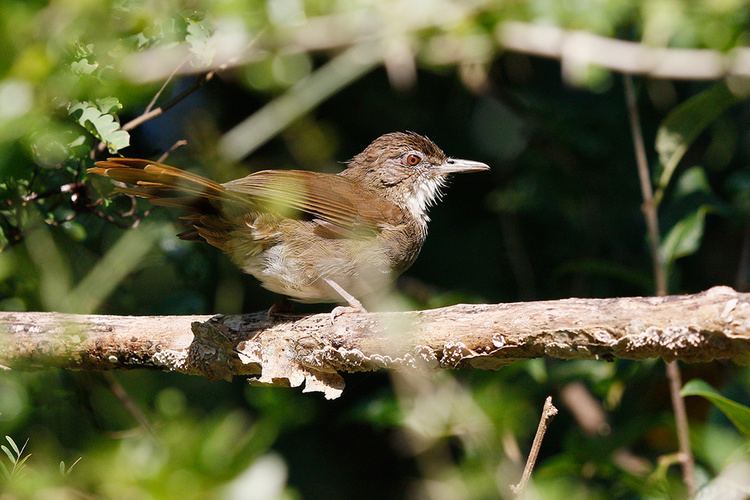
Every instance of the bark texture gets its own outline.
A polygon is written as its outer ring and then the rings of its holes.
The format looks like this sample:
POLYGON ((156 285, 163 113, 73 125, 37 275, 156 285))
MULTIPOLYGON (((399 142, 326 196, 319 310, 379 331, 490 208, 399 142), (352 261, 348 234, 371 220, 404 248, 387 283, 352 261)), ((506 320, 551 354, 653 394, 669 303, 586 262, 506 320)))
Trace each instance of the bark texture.
POLYGON ((515 360, 545 356, 566 359, 659 358, 695 363, 727 358, 739 363, 750 363, 750 294, 741 294, 728 287, 716 287, 696 295, 599 299, 578 299, 486 305, 457 305, 433 310, 391 313, 344 314, 332 322, 328 314, 268 318, 265 312, 242 315, 137 317, 25 312, 0 312, 0 364, 10 368, 33 369, 52 367, 89 370, 152 368, 222 379, 238 376, 250 376, 258 383, 297 386, 305 384, 304 391, 322 391, 329 399, 339 396, 343 388, 342 372, 428 367, 495 369, 515 360))

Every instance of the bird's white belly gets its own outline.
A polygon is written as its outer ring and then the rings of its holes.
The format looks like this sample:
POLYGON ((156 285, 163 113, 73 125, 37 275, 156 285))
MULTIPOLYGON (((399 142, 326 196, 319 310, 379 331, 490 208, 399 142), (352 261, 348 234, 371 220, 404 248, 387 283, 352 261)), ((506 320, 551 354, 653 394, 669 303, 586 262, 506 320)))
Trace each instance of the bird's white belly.
POLYGON ((393 279, 386 257, 375 245, 359 245, 358 252, 343 245, 337 245, 324 249, 311 247, 301 251, 284 243, 278 243, 246 261, 243 270, 258 279, 264 288, 302 302, 344 302, 343 298, 325 282, 324 278, 333 280, 348 292, 358 298, 362 298, 387 286, 393 279), (312 258, 308 252, 316 254, 312 258))

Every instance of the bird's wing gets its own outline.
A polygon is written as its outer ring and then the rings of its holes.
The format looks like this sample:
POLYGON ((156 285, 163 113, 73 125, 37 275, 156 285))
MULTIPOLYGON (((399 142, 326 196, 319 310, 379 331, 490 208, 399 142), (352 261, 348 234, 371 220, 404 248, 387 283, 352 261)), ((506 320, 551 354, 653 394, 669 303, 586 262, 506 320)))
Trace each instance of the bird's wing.
POLYGON ((97 167, 89 169, 89 173, 105 176, 130 185, 116 189, 121 192, 149 199, 153 204, 169 206, 200 213, 207 202, 220 212, 237 214, 250 211, 270 213, 289 218, 309 218, 318 223, 318 233, 329 238, 377 232, 383 222, 397 224, 403 219, 403 213, 397 205, 377 195, 348 178, 332 174, 291 170, 270 170, 262 171, 222 184, 192 173, 157 162, 132 158, 112 158, 96 163, 97 167))
POLYGON ((315 172, 292 170, 265 170, 223 184, 227 191, 234 193, 242 193, 261 203, 262 210, 278 213, 286 217, 297 218, 300 212, 311 217, 319 223, 321 231, 328 236, 344 235, 349 232, 362 230, 377 231, 383 222, 394 224, 402 220, 403 212, 397 205, 379 196, 350 179, 337 175, 315 172))

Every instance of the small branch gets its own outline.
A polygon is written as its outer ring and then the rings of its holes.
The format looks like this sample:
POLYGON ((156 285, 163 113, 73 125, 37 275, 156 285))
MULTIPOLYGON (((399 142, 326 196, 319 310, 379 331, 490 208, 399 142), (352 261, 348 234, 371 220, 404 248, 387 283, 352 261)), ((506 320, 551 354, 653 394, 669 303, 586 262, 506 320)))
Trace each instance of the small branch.
POLYGON ((497 369, 515 360, 539 357, 567 359, 642 359, 656 357, 694 362, 727 359, 750 364, 750 294, 740 294, 727 287, 716 287, 696 295, 602 299, 579 299, 488 305, 458 305, 433 310, 391 313, 352 313, 339 316, 332 325, 329 315, 287 316, 271 321, 265 311, 247 315, 135 317, 26 312, 0 312, 0 364, 16 369, 59 368, 93 370, 150 368, 220 379, 250 375, 262 383, 291 386, 306 385, 305 391, 321 391, 331 398, 339 396, 344 386, 340 373, 417 367, 497 369))
POLYGON ((175 67, 175 69, 171 72, 157 92, 154 95, 149 103, 145 108, 144 113, 150 112, 153 108, 161 95, 166 88, 180 69, 189 61, 189 58, 185 58, 180 64, 175 67))
MULTIPOLYGON (((180 93, 167 103, 161 106, 151 109, 147 108, 142 114, 121 126, 122 130, 128 131, 132 130, 145 123, 161 115, 176 105, 194 92, 198 90, 215 76, 215 71, 210 71, 197 78, 191 86, 180 93)), ((105 149, 106 145, 102 140, 97 147, 97 151, 101 152, 105 149)), ((157 95, 162 91, 160 90, 157 95)))
POLYGON ((41 199, 48 198, 57 195, 67 193, 72 193, 78 191, 84 187, 84 184, 80 182, 72 182, 55 187, 55 188, 41 193, 35 192, 31 192, 21 197, 21 201, 25 204, 41 199))
MULTIPOLYGON (((129 131, 136 128, 146 122, 163 114, 164 110, 162 107, 158 107, 146 112, 142 113, 142 114, 126 123, 121 127, 122 130, 129 131)), ((104 149, 101 142, 98 148, 100 151, 104 149)))
POLYGON ((679 454, 682 469, 683 481, 685 483, 689 497, 693 498, 696 492, 695 475, 695 463, 690 444, 689 430, 689 426, 686 409, 683 397, 680 393, 682 386, 682 382, 681 371, 676 361, 667 362, 667 375, 669 382, 671 400, 675 416, 675 422, 680 453, 679 454))
MULTIPOLYGON (((567 384, 561 388, 560 393, 563 404, 568 408, 580 427, 587 436, 601 438, 609 435, 612 430, 608 420, 606 412, 600 401, 593 396, 582 382, 574 381, 567 384)), ((648 460, 635 454, 626 447, 619 447, 613 451, 611 457, 614 464, 633 475, 644 476, 652 472, 652 465, 648 460)))
POLYGON ((560 397, 564 406, 566 406, 585 434, 589 436, 603 436, 609 434, 611 431, 604 409, 599 401, 593 397, 584 384, 579 381, 575 381, 565 384, 560 391, 560 397))
POLYGON ((166 160, 172 152, 179 148, 187 145, 188 141, 184 139, 180 139, 175 142, 172 146, 161 155, 156 161, 160 163, 166 161, 166 160))
POLYGON ((638 174, 643 200, 642 210, 646 222, 649 239, 650 251, 655 282, 656 295, 661 296, 666 295, 667 291, 666 273, 660 255, 660 233, 658 217, 655 204, 646 154, 640 124, 636 98, 632 78, 626 74, 623 78, 631 132, 633 138, 638 174))
POLYGON ((571 72, 590 65, 604 68, 625 74, 640 75, 664 79, 707 80, 719 79, 729 75, 750 76, 750 48, 736 48, 727 54, 715 50, 655 47, 636 42, 605 37, 582 31, 571 31, 547 24, 537 24, 521 22, 503 22, 497 26, 496 37, 501 46, 507 50, 561 60, 564 71, 571 72))
POLYGON ((537 430, 531 447, 521 479, 518 484, 511 486, 511 490, 518 496, 522 494, 529 480, 537 459, 540 448, 550 420, 558 413, 558 409, 553 405, 551 396, 548 396, 545 401, 537 430))
POLYGON ((126 410, 138 423, 146 431, 155 439, 157 439, 157 434, 145 414, 123 386, 119 382, 111 372, 104 372, 103 375, 111 391, 122 404, 126 410))
MULTIPOLYGON (((657 296, 664 296, 668 293, 667 282, 666 265, 661 256, 661 246, 659 224, 657 210, 658 202, 654 199, 649 170, 639 118, 637 104, 631 75, 624 75, 623 79, 630 123, 635 149, 638 173, 644 202, 642 208, 648 230, 650 247, 655 283, 655 291, 657 296)), ((688 495, 692 498, 696 493, 694 459, 691 449, 689 435, 689 425, 684 400, 680 393, 682 379, 679 366, 675 361, 669 361, 667 365, 667 375, 669 380, 671 400, 675 415, 675 422, 681 458, 683 479, 688 491, 688 495)))

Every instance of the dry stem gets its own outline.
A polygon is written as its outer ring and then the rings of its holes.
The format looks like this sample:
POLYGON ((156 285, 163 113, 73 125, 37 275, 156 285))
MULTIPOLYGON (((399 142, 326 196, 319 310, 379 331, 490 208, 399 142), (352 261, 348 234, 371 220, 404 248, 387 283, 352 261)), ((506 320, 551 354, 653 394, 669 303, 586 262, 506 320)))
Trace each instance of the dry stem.
POLYGON ((550 420, 558 413, 558 409, 553 405, 551 396, 548 396, 545 401, 537 430, 531 447, 521 479, 518 484, 511 486, 511 490, 518 496, 522 494, 529 480, 537 459, 540 448, 550 420))

